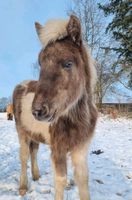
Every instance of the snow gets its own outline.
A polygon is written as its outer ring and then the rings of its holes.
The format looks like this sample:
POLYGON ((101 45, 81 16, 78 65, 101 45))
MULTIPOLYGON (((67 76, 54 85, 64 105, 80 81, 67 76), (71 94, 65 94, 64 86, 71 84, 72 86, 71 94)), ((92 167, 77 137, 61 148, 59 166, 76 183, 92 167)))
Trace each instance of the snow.
MULTIPOLYGON (((90 188, 91 200, 132 200, 132 119, 120 118, 115 120, 111 119, 107 116, 101 116, 98 121, 94 138, 90 147, 88 158, 89 171, 90 181, 90 188), (100 149, 102 153, 98 155, 94 153, 100 149)), ((48 146, 41 144, 39 150, 38 159, 41 177, 36 183, 31 178, 30 165, 30 161, 28 164, 29 189, 27 193, 24 197, 20 197, 18 192, 19 182, 20 163, 19 158, 19 144, 15 127, 14 121, 6 121, 6 113, 0 113, 0 200, 43 200, 41 199, 50 200, 54 200, 54 192, 53 173, 51 165, 50 156, 50 151, 48 146)), ((79 200, 77 187, 74 185, 69 190, 65 190, 65 200, 79 200)), ((68 165, 68 179, 73 179, 73 170, 71 166, 71 162, 69 158, 68 165)))

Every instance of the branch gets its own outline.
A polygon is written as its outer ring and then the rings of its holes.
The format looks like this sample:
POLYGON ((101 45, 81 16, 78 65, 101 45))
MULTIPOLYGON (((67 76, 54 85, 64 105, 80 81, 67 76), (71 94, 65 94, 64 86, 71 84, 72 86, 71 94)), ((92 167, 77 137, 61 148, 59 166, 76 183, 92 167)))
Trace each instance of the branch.
POLYGON ((131 90, 131 88, 130 88, 124 83, 119 79, 117 79, 119 83, 121 83, 126 89, 131 90))

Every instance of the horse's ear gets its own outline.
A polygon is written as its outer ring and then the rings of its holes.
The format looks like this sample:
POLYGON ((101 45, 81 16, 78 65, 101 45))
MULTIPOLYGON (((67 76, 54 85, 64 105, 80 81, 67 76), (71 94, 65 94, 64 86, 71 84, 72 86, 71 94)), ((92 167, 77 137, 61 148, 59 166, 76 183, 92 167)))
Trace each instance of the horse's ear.
POLYGON ((42 25, 37 22, 35 22, 35 25, 36 31, 38 35, 39 38, 41 31, 43 27, 42 25))
POLYGON ((79 19, 77 17, 73 15, 72 16, 71 14, 70 19, 67 26, 67 30, 68 34, 71 38, 73 41, 74 42, 78 45, 80 46, 82 42, 82 39, 81 26, 79 19))

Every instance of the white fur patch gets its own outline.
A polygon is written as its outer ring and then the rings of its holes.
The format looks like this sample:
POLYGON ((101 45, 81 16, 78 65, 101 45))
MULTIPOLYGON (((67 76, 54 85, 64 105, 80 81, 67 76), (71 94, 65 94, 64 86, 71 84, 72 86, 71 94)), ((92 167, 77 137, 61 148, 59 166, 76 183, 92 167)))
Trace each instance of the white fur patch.
POLYGON ((34 93, 28 93, 28 94, 23 96, 21 103, 22 107, 21 120, 22 124, 27 130, 32 132, 32 134, 41 134, 44 138, 46 141, 46 143, 50 143, 50 139, 49 128, 50 123, 46 122, 43 122, 36 120, 32 114, 31 109, 32 104, 34 96, 34 93))
POLYGON ((44 47, 48 45, 49 43, 54 42, 57 40, 59 40, 67 36, 67 34, 68 34, 66 29, 68 22, 67 20, 49 20, 45 25, 40 31, 39 38, 41 42, 44 47))

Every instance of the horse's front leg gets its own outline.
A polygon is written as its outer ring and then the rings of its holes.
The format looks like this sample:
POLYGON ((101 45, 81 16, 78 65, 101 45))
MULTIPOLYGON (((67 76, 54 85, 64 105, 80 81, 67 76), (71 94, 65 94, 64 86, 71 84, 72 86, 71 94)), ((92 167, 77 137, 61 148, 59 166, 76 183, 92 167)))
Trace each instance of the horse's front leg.
POLYGON ((39 179, 40 175, 39 174, 39 170, 37 162, 37 154, 39 146, 39 144, 33 141, 32 140, 30 144, 30 148, 31 162, 32 172, 32 176, 34 181, 39 179))
POLYGON ((27 162, 29 158, 29 142, 30 142, 26 136, 26 133, 22 131, 19 131, 19 135, 20 147, 20 154, 21 168, 20 181, 19 194, 22 195, 22 196, 26 194, 28 187, 27 172, 27 162))
POLYGON ((54 172, 55 189, 55 200, 63 200, 64 192, 65 187, 67 182, 67 171, 66 158, 66 154, 62 155, 61 154, 61 153, 57 155, 53 153, 52 154, 52 160, 54 172))
POLYGON ((78 187, 79 191, 80 200, 90 200, 90 197, 88 185, 88 177, 87 160, 87 145, 85 145, 81 148, 77 148, 73 150, 71 154, 72 158, 72 162, 74 167, 74 173, 75 181, 78 187))

